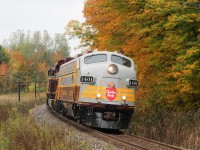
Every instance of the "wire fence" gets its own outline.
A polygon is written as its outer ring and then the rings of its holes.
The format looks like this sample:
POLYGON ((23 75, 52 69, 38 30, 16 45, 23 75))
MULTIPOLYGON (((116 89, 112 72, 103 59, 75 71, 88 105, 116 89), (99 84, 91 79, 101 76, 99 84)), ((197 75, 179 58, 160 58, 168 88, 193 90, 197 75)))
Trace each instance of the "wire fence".
POLYGON ((3 94, 10 94, 17 93, 19 102, 21 101, 22 92, 25 93, 34 92, 35 100, 38 97, 40 97, 40 93, 42 93, 46 91, 46 81, 36 80, 38 79, 27 81, 21 80, 19 77, 18 79, 13 81, 13 80, 6 79, 5 76, 1 75, 0 76, 0 95, 3 94))

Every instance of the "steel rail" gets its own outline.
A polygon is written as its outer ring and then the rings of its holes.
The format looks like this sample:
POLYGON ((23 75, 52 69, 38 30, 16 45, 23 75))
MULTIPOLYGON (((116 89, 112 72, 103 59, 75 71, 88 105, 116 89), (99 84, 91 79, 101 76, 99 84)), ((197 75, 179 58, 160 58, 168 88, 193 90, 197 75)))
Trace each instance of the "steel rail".
POLYGON ((142 137, 134 135, 132 135, 125 133, 124 135, 130 138, 136 138, 150 143, 154 143, 158 145, 163 147, 164 148, 169 148, 173 150, 186 150, 188 149, 184 148, 172 145, 164 143, 157 141, 142 137))

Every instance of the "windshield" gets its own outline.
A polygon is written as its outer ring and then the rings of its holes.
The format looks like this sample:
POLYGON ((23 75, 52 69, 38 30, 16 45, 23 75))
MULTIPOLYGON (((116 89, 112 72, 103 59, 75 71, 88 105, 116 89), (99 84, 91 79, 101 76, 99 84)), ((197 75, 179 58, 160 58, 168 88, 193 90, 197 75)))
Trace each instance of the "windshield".
POLYGON ((118 64, 123 65, 127 67, 131 67, 131 61, 123 57, 115 55, 112 55, 111 57, 111 61, 118 64))
POLYGON ((85 64, 89 64, 102 62, 106 62, 107 60, 107 55, 105 54, 99 54, 95 55, 91 55, 86 57, 85 58, 84 60, 85 64))

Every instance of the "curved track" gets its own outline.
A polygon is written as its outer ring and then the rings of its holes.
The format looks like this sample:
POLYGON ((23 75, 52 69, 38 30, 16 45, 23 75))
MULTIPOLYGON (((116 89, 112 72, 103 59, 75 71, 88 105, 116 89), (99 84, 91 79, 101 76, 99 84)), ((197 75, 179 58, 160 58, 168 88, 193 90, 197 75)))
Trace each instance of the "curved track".
POLYGON ((126 149, 141 150, 185 150, 182 148, 178 147, 155 141, 148 139, 132 135, 126 134, 121 132, 115 133, 104 132, 93 129, 82 125, 72 120, 62 116, 54 111, 49 107, 49 112, 56 116, 63 121, 75 127, 83 132, 86 132, 94 137, 95 137, 102 140, 114 145, 119 148, 128 150, 126 149))

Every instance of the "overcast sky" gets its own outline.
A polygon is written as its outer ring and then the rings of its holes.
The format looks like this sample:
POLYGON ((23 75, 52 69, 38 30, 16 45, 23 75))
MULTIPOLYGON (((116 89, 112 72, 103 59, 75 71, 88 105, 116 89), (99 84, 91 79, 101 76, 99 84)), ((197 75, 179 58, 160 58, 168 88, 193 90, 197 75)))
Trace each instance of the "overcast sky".
MULTIPOLYGON (((8 39, 12 32, 16 32, 18 29, 23 30, 26 32, 28 30, 32 31, 32 32, 37 30, 42 31, 47 30, 52 37, 55 33, 64 33, 65 31, 64 27, 65 27, 70 20, 75 19, 80 21, 84 21, 83 15, 82 10, 83 12, 84 0, 0 0, 0 42, 1 44, 3 39, 8 39)), ((71 41, 69 45, 73 48, 79 42, 75 41, 71 41)))

